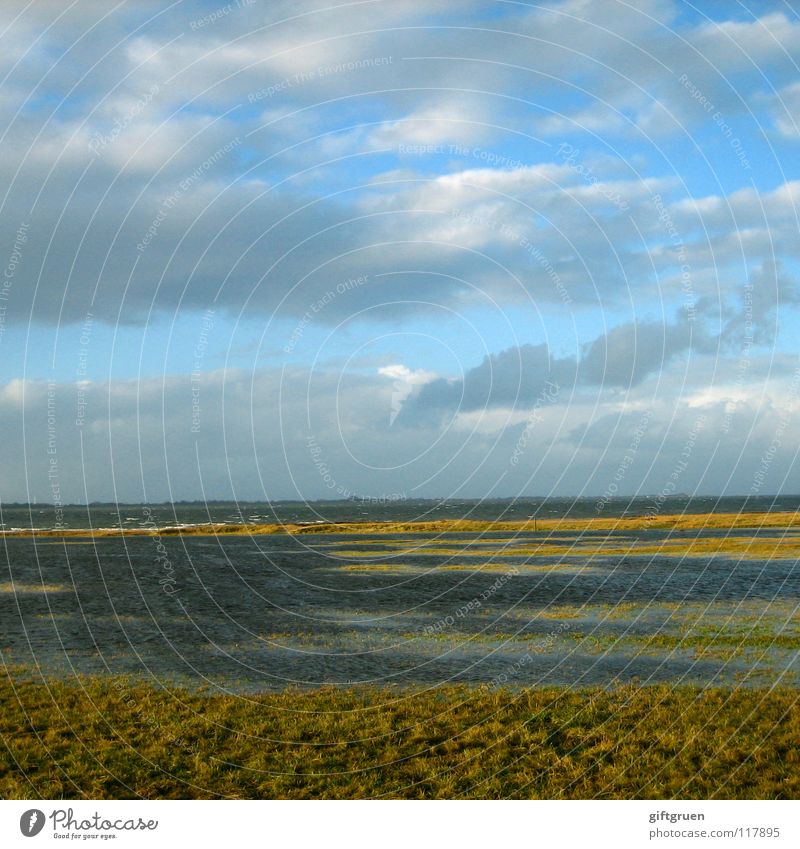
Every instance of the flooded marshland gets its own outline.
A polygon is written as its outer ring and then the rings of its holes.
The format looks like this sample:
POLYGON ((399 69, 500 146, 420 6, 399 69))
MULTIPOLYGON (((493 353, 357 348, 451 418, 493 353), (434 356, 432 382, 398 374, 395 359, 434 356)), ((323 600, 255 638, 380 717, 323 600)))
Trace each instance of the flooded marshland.
POLYGON ((576 687, 634 681, 730 685, 798 684, 800 633, 798 617, 800 536, 796 531, 770 528, 759 530, 548 532, 365 535, 347 534, 4 539, 8 570, 0 582, 0 620, 5 664, 38 669, 46 676, 69 677, 75 674, 120 675, 222 691, 244 692, 368 684, 427 686, 454 683, 532 687, 556 684, 576 687))

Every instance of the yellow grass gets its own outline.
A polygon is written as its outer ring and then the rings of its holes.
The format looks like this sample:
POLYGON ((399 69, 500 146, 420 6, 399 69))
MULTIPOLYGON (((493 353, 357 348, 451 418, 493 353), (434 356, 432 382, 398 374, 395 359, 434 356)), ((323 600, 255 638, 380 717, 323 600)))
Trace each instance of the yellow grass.
POLYGON ((1 532, 6 536, 66 537, 75 536, 93 537, 151 535, 171 536, 258 535, 282 533, 297 535, 314 534, 381 534, 490 532, 541 531, 583 531, 652 529, 775 528, 800 527, 800 512, 675 514, 621 518, 547 519, 503 522, 463 520, 443 520, 424 522, 359 522, 303 525, 305 524, 219 524, 185 528, 164 528, 157 530, 120 528, 89 531, 84 530, 12 531, 1 532))

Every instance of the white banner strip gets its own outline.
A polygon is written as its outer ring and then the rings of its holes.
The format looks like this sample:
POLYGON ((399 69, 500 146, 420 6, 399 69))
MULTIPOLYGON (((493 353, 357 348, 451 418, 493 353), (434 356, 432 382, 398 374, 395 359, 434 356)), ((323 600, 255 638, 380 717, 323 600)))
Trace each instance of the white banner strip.
POLYGON ((118 846, 172 847, 239 846, 268 846, 335 849, 411 849, 418 847, 457 847, 461 849, 514 846, 638 849, 645 846, 794 847, 800 846, 800 803, 793 801, 724 801, 698 802, 624 801, 189 801, 0 801, 0 846, 35 846, 37 842, 101 842, 118 846))

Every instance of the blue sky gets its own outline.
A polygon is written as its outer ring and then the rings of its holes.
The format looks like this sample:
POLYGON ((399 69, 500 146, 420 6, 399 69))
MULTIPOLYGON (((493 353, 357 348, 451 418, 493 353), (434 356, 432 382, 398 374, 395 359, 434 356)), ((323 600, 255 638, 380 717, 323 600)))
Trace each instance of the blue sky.
POLYGON ((658 493, 666 486, 705 493, 800 491, 792 450, 797 388, 800 20, 792 4, 571 0, 549 3, 487 2, 225 2, 5 3, 0 13, 2 221, 7 285, 0 294, 4 451, 0 499, 52 498, 45 433, 48 385, 54 388, 64 498, 327 497, 351 493, 450 496, 579 494, 658 493), (625 459, 643 410, 651 423, 631 463, 625 459), (676 483, 671 476, 688 439, 696 459, 676 483), (522 436, 529 445, 522 462, 507 464, 522 436), (332 488, 308 442, 321 445, 332 488), (542 388, 555 382, 560 391, 542 407, 542 388))

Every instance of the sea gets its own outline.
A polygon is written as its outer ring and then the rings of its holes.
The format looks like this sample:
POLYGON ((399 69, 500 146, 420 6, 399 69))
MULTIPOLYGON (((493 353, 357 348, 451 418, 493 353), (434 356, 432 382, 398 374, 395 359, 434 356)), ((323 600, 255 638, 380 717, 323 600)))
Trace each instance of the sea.
POLYGON ((85 505, 19 504, 0 504, 0 530, 39 529, 92 529, 149 527, 153 525, 186 527, 214 523, 236 523, 240 524, 427 521, 457 519, 517 521, 533 518, 578 518, 640 516, 653 512, 675 514, 686 513, 795 511, 800 509, 800 496, 734 496, 730 497, 675 495, 665 499, 654 496, 606 499, 582 498, 522 498, 471 500, 438 500, 419 499, 387 500, 367 497, 338 500, 254 502, 215 501, 208 502, 186 501, 162 503, 92 503, 85 505))

